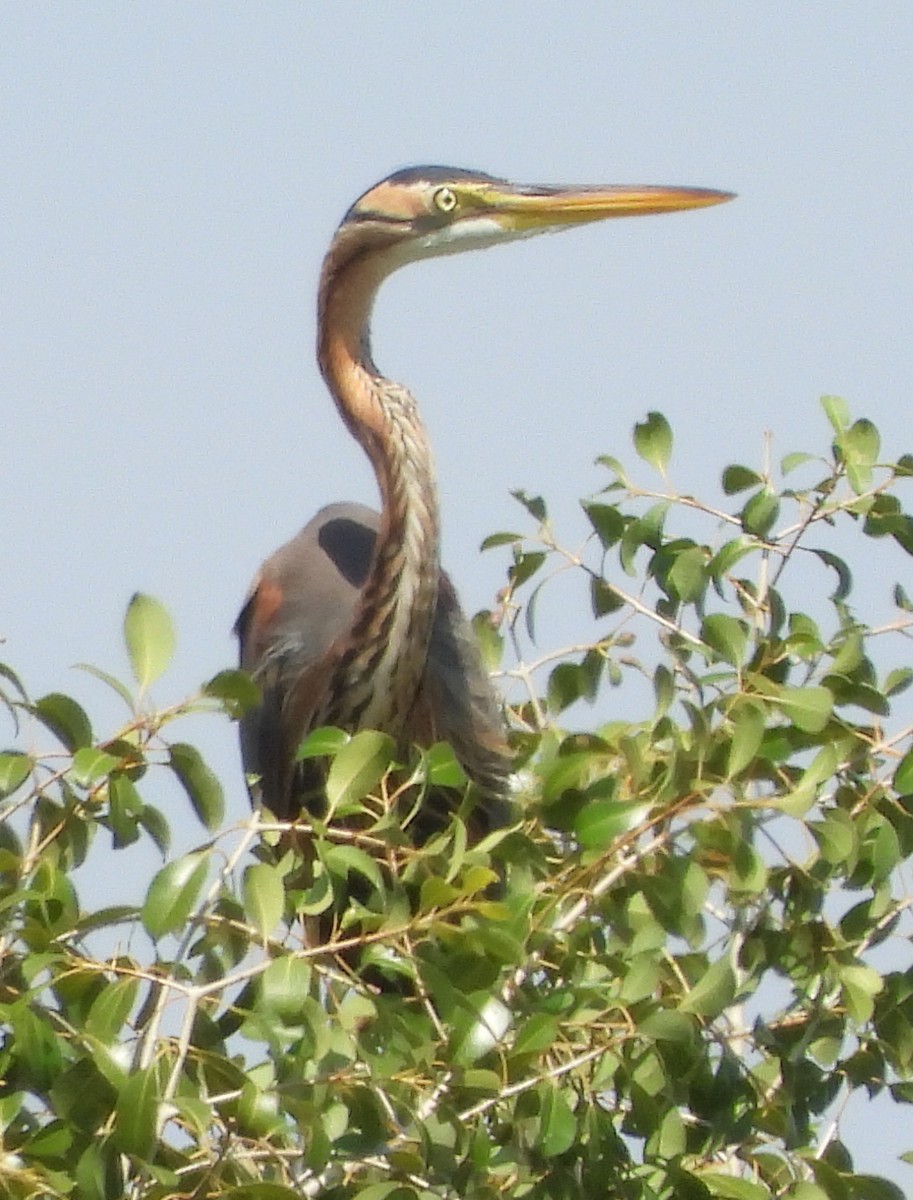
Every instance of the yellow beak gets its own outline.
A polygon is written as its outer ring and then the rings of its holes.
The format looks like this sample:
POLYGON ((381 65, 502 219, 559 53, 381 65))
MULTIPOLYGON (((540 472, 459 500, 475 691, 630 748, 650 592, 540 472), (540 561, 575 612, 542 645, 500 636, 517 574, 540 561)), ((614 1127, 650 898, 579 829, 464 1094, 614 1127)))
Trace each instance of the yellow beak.
POLYGON ((711 206, 732 199, 735 194, 712 189, 669 186, 584 186, 580 187, 519 185, 506 187, 499 185, 486 190, 486 201, 505 227, 518 232, 594 221, 617 217, 666 212, 711 206))

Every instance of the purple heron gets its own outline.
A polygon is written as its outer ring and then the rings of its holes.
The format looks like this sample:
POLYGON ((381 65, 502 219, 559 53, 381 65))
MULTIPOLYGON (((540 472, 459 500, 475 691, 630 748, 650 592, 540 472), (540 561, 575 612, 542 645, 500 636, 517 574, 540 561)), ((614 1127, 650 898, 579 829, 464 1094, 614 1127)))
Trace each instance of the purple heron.
POLYGON ((499 704, 453 586, 439 564, 439 514, 432 455, 416 402, 404 386, 384 377, 374 363, 369 334, 372 307, 380 284, 393 270, 413 261, 475 249, 606 218, 703 207, 727 200, 729 192, 681 187, 526 186, 462 169, 423 166, 396 172, 364 193, 345 214, 324 260, 319 285, 317 354, 320 370, 345 425, 367 455, 377 477, 382 512, 347 503, 330 505, 263 564, 236 624, 241 664, 261 686, 262 704, 241 721, 242 754, 247 774, 258 777, 251 794, 281 819, 293 819, 320 789, 313 763, 295 761, 297 749, 308 731, 323 725, 388 731, 402 747, 448 741, 480 797, 484 828, 504 823, 511 765, 499 704))

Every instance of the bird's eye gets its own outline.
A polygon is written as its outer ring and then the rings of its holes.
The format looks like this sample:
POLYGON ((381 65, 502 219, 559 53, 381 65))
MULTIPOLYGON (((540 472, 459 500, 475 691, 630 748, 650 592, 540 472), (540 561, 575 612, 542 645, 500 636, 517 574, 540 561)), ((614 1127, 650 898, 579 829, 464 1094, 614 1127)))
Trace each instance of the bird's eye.
POLYGON ((456 194, 449 187, 443 187, 434 192, 433 201, 437 209, 441 212, 447 214, 452 213, 457 206, 458 202, 456 194))

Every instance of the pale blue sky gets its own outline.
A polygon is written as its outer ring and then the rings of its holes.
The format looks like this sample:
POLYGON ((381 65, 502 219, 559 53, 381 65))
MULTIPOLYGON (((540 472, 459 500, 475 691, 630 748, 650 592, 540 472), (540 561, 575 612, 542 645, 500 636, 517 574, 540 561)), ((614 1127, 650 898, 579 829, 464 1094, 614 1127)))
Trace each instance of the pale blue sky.
MULTIPOLYGON (((909 450, 913 349, 913 138, 913 15, 908 3, 739 5, 728 3, 462 3, 457 6, 398 3, 12 3, 2 6, 0 153, 0 393, 5 471, 0 636, 34 691, 71 689, 97 712, 98 690, 67 670, 78 659, 122 671, 119 629, 126 600, 137 587, 165 599, 180 628, 179 663, 158 691, 171 700, 234 658, 229 629, 256 564, 330 499, 376 500, 371 476, 326 399, 313 360, 315 279, 336 221, 359 192, 396 167, 426 161, 481 168, 522 181, 683 183, 736 190, 738 202, 706 212, 615 223, 409 269, 385 287, 374 323, 377 361, 421 398, 439 461, 447 564, 470 610, 488 602, 501 581, 500 562, 476 553, 484 534, 519 522, 508 488, 543 490, 568 530, 582 531, 575 501, 604 480, 591 461, 599 451, 630 458, 630 427, 652 407, 666 412, 677 432, 673 479, 692 491, 714 484, 727 461, 759 462, 763 429, 773 429, 780 451, 826 444, 817 396, 834 391, 878 424, 891 451, 909 450)), ((231 729, 205 735, 236 815, 245 805, 231 729)), ((869 1142, 869 1169, 888 1170, 884 1146, 869 1142)))

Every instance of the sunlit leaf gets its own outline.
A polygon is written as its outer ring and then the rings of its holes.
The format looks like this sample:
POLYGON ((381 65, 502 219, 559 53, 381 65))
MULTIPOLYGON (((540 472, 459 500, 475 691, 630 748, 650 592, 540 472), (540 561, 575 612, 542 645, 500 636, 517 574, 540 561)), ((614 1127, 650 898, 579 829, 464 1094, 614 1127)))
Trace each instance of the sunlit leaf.
POLYGON ((818 842, 821 854, 828 863, 837 864, 845 862, 856 849, 857 839, 855 827, 851 818, 841 810, 836 810, 827 814, 823 821, 812 823, 808 826, 818 842))
POLYGON ((780 467, 781 473, 785 476, 801 465, 814 460, 815 456, 805 452, 793 452, 784 456, 781 462, 780 467))
POLYGON ((913 795, 913 748, 903 756, 894 773, 894 786, 897 792, 902 795, 913 795))
POLYGON ((358 733, 339 749, 329 768, 326 786, 326 795, 331 812, 342 805, 360 801, 376 787, 394 760, 395 748, 394 741, 387 735, 376 731, 369 730, 358 733))
POLYGON ((553 1046, 558 1030, 558 1023, 556 1018, 546 1013, 537 1013, 524 1022, 517 1032, 513 1047, 513 1054, 522 1055, 539 1052, 553 1046))
POLYGON ((731 963, 725 959, 720 959, 710 965, 692 989, 685 996, 679 1006, 679 1011, 706 1017, 715 1017, 731 1004, 735 995, 736 982, 731 963))
POLYGON ((166 865, 154 877, 147 892, 141 914, 144 926, 153 938, 159 938, 182 927, 196 904, 208 874, 208 854, 204 851, 194 851, 166 865))
POLYGON ((659 412, 651 411, 644 422, 635 424, 633 437, 635 448, 640 457, 664 475, 671 455, 673 439, 671 427, 665 417, 659 412))
POLYGON ((755 1182, 729 1174, 721 1174, 714 1172, 701 1172, 699 1176, 701 1182, 707 1189, 710 1195, 720 1197, 724 1200, 770 1200, 771 1192, 767 1187, 755 1182))
POLYGON ((578 816, 574 826, 574 830, 581 845, 590 849, 602 849, 614 842, 618 837, 634 828, 641 823, 649 811, 649 806, 640 801, 595 801, 587 804, 578 816))
POLYGON ((787 716, 801 730, 811 733, 822 732, 831 717, 834 702, 832 693, 826 687, 812 686, 797 688, 787 688, 782 691, 777 699, 777 703, 787 716))
POLYGON ((245 671, 233 669, 220 672, 206 683, 202 689, 204 694, 222 701, 231 716, 237 717, 257 706, 261 699, 259 688, 245 671))
POLYGON ((129 688, 113 675, 87 663, 76 663, 76 668, 89 674, 103 683, 120 697, 132 712, 135 708, 135 699, 129 688))
POLYGON ((12 795, 28 778, 34 766, 34 760, 28 755, 17 752, 5 752, 0 754, 0 798, 12 795))
POLYGON ((727 766, 727 774, 733 776, 744 770, 756 757, 760 748, 766 725, 766 714, 760 704, 748 701, 737 704, 731 715, 732 731, 727 766))
POLYGON ((877 460, 880 449, 880 437, 877 429, 869 420, 861 419, 853 423, 838 441, 846 464, 848 480, 856 493, 862 493, 872 484, 872 467, 877 460))
POLYGON ((92 746, 86 746, 78 750, 73 757, 73 763, 71 769, 71 776, 78 785, 88 787, 110 774, 120 763, 120 759, 104 751, 92 746))
POLYGON ((332 757, 351 740, 351 735, 336 727, 327 726, 318 728, 310 732, 298 748, 296 755, 296 760, 303 760, 315 758, 332 757))
POLYGON ((251 865, 245 869, 243 880, 244 911, 262 940, 267 939, 278 925, 284 910, 285 894, 282 876, 273 865, 261 862, 251 865))
POLYGON ((176 638, 171 618, 164 606, 153 597, 140 593, 135 593, 128 606, 124 622, 124 635, 133 676, 143 690, 156 681, 170 664, 175 650, 176 638))
POLYGON ((160 1090, 155 1067, 136 1069, 131 1073, 117 1098, 113 1136, 116 1144, 121 1151, 141 1159, 149 1159, 156 1139, 158 1109, 160 1090))
POLYGON ((684 603, 690 603, 701 595, 706 582, 707 552, 701 547, 691 547, 677 553, 666 577, 673 597, 684 603))
POLYGON ((302 1019, 304 1003, 309 993, 311 976, 311 964, 301 959, 287 956, 272 961, 260 979, 260 1005, 283 1021, 290 1023, 302 1019))
POLYGON ((123 1036, 124 1027, 135 1005, 139 989, 139 980, 135 978, 122 978, 109 983, 93 1002, 86 1018, 85 1027, 87 1033, 103 1042, 115 1042, 123 1036))
POLYGON ((836 434, 841 434, 850 425, 851 417, 848 405, 842 398, 830 395, 821 396, 821 405, 836 434))
POLYGON ((745 622, 725 613, 715 613, 705 617, 701 627, 701 639, 725 661, 735 666, 739 666, 743 660, 748 639, 748 630, 745 622))
POLYGON ((630 485, 627 475, 623 466, 619 460, 613 456, 609 455, 601 455, 596 458, 596 463, 605 467, 614 473, 617 479, 618 484, 626 487, 630 485))

